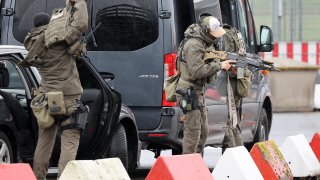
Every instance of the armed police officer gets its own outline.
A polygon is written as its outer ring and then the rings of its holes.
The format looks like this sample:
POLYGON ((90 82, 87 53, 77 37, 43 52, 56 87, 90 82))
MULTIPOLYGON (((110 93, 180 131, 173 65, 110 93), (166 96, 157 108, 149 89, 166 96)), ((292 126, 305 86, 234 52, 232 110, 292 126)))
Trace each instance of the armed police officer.
POLYGON ((202 154, 205 146, 208 134, 208 128, 207 109, 205 106, 205 97, 204 99, 205 84, 214 81, 216 73, 222 69, 227 70, 231 67, 231 63, 235 61, 228 60, 221 62, 218 59, 205 64, 204 57, 205 51, 213 45, 218 43, 220 37, 225 34, 225 30, 221 26, 219 20, 212 16, 202 18, 200 24, 193 24, 189 26, 185 32, 185 38, 181 43, 178 52, 177 68, 180 74, 180 77, 177 86, 176 96, 180 106, 184 113, 184 119, 183 154, 198 153, 202 154))
POLYGON ((41 84, 31 105, 38 121, 39 127, 38 140, 34 156, 33 169, 37 179, 45 179, 54 145, 56 136, 57 128, 60 127, 61 131, 61 152, 58 166, 59 170, 58 178, 60 176, 66 165, 70 161, 75 159, 78 150, 81 128, 83 128, 79 122, 83 113, 88 112, 81 103, 80 100, 83 90, 80 81, 75 59, 79 52, 74 52, 74 47, 78 42, 86 31, 88 26, 88 17, 87 6, 85 0, 67 0, 65 9, 55 9, 48 25, 41 28, 41 33, 31 35, 26 37, 24 44, 29 51, 23 65, 32 65, 37 67, 42 79, 41 84), (38 51, 30 51, 35 46, 39 47, 42 44, 44 48, 38 51), (69 49, 73 49, 71 54, 69 49), (37 43, 40 36, 41 38, 37 43))
MULTIPOLYGON (((227 148, 239 146, 243 145, 242 133, 240 126, 242 110, 242 99, 249 95, 250 89, 252 82, 253 73, 246 67, 243 68, 232 66, 229 71, 225 71, 224 73, 228 79, 226 87, 228 87, 222 91, 227 91, 227 102, 229 114, 229 118, 228 118, 225 136, 222 143, 222 154, 227 148)), ((224 42, 223 50, 230 52, 234 52, 241 56, 246 56, 246 44, 244 40, 240 31, 230 26, 225 24, 223 27, 226 32, 227 33, 223 36, 224 42)))

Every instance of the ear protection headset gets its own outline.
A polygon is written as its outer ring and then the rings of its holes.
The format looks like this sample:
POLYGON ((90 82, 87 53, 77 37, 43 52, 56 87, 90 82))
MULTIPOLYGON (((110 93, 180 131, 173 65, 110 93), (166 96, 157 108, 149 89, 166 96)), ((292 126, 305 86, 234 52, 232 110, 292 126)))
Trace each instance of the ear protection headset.
POLYGON ((206 17, 202 20, 200 25, 203 30, 204 33, 208 34, 210 32, 210 28, 209 21, 212 16, 208 16, 206 17))
MULTIPOLYGON (((214 17, 211 14, 207 13, 203 13, 201 14, 200 14, 198 19, 200 23, 201 28, 202 28, 204 33, 209 33, 210 31, 210 27, 209 22, 211 17, 214 17)), ((222 24, 221 21, 222 20, 220 20, 219 19, 215 17, 218 20, 221 22, 219 23, 222 24)))
POLYGON ((209 21, 210 18, 208 17, 213 16, 209 13, 201 13, 198 18, 199 25, 200 25, 204 32, 205 33, 209 33, 210 30, 209 21))

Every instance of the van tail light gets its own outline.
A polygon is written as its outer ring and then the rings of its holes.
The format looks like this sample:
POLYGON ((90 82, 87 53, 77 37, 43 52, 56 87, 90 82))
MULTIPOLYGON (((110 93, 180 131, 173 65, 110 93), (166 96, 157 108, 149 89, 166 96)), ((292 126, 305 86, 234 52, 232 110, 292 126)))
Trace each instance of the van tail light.
MULTIPOLYGON (((166 54, 164 57, 164 78, 163 89, 166 85, 166 80, 170 77, 176 74, 176 58, 177 54, 175 53, 169 53, 171 54, 166 54)), ((162 97, 162 106, 170 107, 178 105, 177 104, 176 102, 170 102, 166 101, 166 94, 164 90, 163 90, 162 97)))

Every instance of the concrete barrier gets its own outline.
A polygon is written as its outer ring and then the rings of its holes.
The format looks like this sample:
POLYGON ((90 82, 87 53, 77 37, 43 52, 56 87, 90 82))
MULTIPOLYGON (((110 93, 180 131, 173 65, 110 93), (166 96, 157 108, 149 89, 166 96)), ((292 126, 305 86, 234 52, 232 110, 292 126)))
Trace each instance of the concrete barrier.
POLYGON ((92 179, 101 180, 105 178, 107 178, 107 176, 105 176, 104 170, 95 162, 91 160, 76 160, 74 161, 70 161, 65 168, 61 175, 59 180, 69 180, 73 179, 82 180, 92 179))
POLYGON ((263 180, 263 177, 260 172, 246 148, 243 146, 238 146, 240 147, 230 148, 227 149, 219 160, 217 164, 212 173, 213 177, 218 180, 222 179, 235 180, 263 180))
POLYGON ((280 112, 309 111, 313 111, 314 107, 314 95, 315 85, 314 81, 318 71, 291 70, 290 71, 272 72, 270 74, 270 79, 272 98, 273 98, 274 112, 280 112))
POLYGON ((164 156, 158 157, 155 163, 146 178, 146 180, 198 180, 196 179, 203 180, 212 180, 213 178, 207 166, 202 158, 200 154, 190 154, 186 155, 164 156))
POLYGON ((36 178, 29 164, 25 163, 19 163, 15 164, 0 164, 0 179, 3 180, 36 180, 36 178))
POLYGON ((104 171, 105 173, 109 174, 110 178, 108 179, 121 180, 130 180, 130 178, 120 159, 118 158, 109 158, 107 159, 100 159, 95 161, 104 171))
POLYGON ((315 83, 314 98, 314 103, 315 107, 313 108, 318 109, 320 109, 320 74, 318 73, 316 77, 315 83))
POLYGON ((275 142, 272 140, 264 142, 256 143, 253 147, 250 152, 250 154, 252 157, 259 170, 264 178, 265 179, 293 179, 293 175, 290 169, 283 156, 275 142))
POLYGON ((307 140, 303 134, 299 134, 299 135, 287 137, 283 145, 280 149, 281 153, 282 153, 284 158, 288 164, 294 177, 312 177, 320 175, 320 164, 312 150, 307 140))
POLYGON ((111 158, 109 159, 102 159, 94 161, 90 160, 80 160, 70 161, 65 168, 61 175, 59 180, 71 180, 75 179, 80 180, 86 180, 90 179, 99 180, 130 180, 130 178, 121 162, 118 158, 111 158))
POLYGON ((310 147, 311 147, 319 162, 320 160, 320 132, 316 132, 318 133, 315 133, 310 143, 310 147))
POLYGON ((275 67, 282 72, 276 72, 274 71, 270 73, 270 83, 273 102, 274 108, 272 109, 276 112, 297 111, 313 111, 314 107, 314 101, 315 82, 320 66, 307 64, 307 63, 295 61, 295 60, 283 58, 273 58, 274 63, 275 67))

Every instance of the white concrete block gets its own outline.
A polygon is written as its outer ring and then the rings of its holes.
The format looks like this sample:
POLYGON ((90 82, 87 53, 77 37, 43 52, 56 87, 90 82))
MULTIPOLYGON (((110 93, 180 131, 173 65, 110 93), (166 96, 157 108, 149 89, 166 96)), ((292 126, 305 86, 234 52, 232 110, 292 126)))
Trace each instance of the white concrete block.
POLYGON ((107 159, 103 159, 95 160, 95 161, 104 171, 105 172, 109 174, 109 179, 112 180, 130 180, 130 178, 120 159, 118 158, 109 158, 107 159))
POLYGON ((320 165, 307 140, 303 134, 299 134, 299 135, 287 137, 283 145, 280 149, 280 150, 289 166, 291 170, 294 177, 302 177, 315 176, 320 175, 320 165))
POLYGON ((238 146, 240 147, 230 148, 227 149, 219 160, 217 164, 212 173, 213 176, 215 180, 226 180, 224 179, 233 180, 263 180, 263 177, 254 162, 252 158, 247 150, 244 146, 238 146))
POLYGON ((59 180, 87 180, 91 179, 98 180, 103 180, 108 179, 108 175, 95 161, 89 160, 77 160, 75 161, 70 161, 65 168, 61 175, 59 180))
POLYGON ((314 99, 315 108, 318 109, 320 109, 320 84, 315 84, 314 99))

